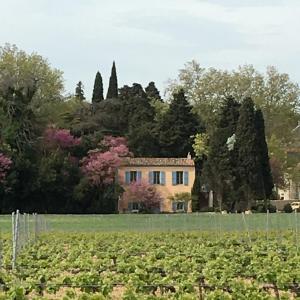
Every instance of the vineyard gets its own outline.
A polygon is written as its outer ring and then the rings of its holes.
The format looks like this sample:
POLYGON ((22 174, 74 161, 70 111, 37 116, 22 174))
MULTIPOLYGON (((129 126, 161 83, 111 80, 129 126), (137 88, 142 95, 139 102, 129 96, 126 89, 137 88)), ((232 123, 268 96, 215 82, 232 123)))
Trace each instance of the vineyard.
POLYGON ((244 232, 197 231, 159 232, 144 232, 143 234, 135 232, 86 232, 78 233, 54 231, 44 234, 35 242, 25 247, 18 257, 16 269, 11 270, 11 236, 6 233, 2 234, 2 246, 3 260, 0 275, 0 299, 125 299, 129 300, 134 299, 300 299, 300 258, 298 254, 298 233, 292 230, 280 231, 244 232))

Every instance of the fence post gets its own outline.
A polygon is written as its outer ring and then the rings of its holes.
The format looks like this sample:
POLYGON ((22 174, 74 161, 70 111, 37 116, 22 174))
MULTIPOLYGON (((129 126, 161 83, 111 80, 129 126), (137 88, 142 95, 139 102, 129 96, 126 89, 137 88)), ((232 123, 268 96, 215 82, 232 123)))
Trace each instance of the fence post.
POLYGON ((13 241, 12 258, 12 269, 15 269, 16 265, 16 260, 18 249, 19 230, 19 210, 17 210, 15 215, 14 211, 12 214, 13 237, 13 241))

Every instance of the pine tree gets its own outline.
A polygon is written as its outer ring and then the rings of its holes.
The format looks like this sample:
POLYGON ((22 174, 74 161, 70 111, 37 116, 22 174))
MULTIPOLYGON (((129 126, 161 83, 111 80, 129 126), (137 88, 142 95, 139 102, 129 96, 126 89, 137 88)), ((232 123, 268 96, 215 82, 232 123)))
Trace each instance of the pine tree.
POLYGON ((257 138, 257 131, 255 122, 256 120, 254 104, 251 98, 246 98, 243 102, 240 109, 240 115, 238 121, 236 133, 236 143, 238 154, 238 169, 241 181, 241 187, 240 187, 242 195, 240 209, 250 209, 253 200, 262 195, 264 190, 263 185, 263 180, 261 164, 260 149, 258 149, 257 138))
POLYGON ((76 87, 75 92, 75 97, 82 101, 85 100, 84 92, 83 88, 84 90, 84 87, 81 81, 79 81, 76 87))
POLYGON ((150 82, 146 88, 145 89, 147 96, 149 99, 153 99, 162 101, 162 97, 161 99, 160 94, 157 88, 156 87, 154 82, 150 82))
POLYGON ((104 99, 103 96, 103 84, 102 77, 99 71, 96 74, 94 84, 92 99, 92 103, 94 104, 98 103, 104 99))
POLYGON ((268 152, 268 148, 265 136, 265 130, 264 119, 262 111, 259 108, 256 112, 255 117, 256 128, 257 138, 257 148, 259 149, 260 153, 260 157, 262 172, 264 187, 264 194, 263 196, 268 199, 270 199, 272 192, 274 186, 273 181, 270 165, 268 152))
POLYGON ((157 130, 159 139, 159 143, 161 148, 161 155, 165 157, 186 157, 189 152, 193 154, 192 144, 192 140, 191 136, 200 131, 200 125, 196 117, 192 111, 192 106, 188 102, 186 98, 183 90, 181 90, 173 95, 173 99, 168 110, 164 115, 159 125, 157 130))
POLYGON ((116 71, 115 62, 113 62, 112 71, 111 69, 111 74, 109 82, 109 85, 107 93, 106 99, 109 99, 118 98, 118 86, 117 75, 116 71))

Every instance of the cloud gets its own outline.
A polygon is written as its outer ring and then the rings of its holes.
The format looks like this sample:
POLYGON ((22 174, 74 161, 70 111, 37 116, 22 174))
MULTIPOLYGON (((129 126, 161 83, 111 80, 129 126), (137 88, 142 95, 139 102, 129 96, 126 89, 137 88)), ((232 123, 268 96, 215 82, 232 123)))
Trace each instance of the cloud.
POLYGON ((300 2, 296 0, 183 0, 126 0, 75 0, 11 0, 2 2, 1 12, 0 43, 11 42, 28 52, 35 51, 48 58, 52 65, 65 71, 66 89, 72 93, 77 81, 82 80, 86 87, 86 94, 90 96, 96 71, 100 69, 107 87, 112 60, 116 59, 120 85, 139 81, 145 85, 153 79, 162 90, 165 80, 177 76, 178 69, 187 61, 196 59, 206 66, 233 68, 246 63, 252 63, 255 67, 262 69, 271 64, 278 66, 280 70, 290 73, 294 79, 300 80, 300 72, 296 62, 299 53, 300 43, 296 33, 300 30, 300 2))

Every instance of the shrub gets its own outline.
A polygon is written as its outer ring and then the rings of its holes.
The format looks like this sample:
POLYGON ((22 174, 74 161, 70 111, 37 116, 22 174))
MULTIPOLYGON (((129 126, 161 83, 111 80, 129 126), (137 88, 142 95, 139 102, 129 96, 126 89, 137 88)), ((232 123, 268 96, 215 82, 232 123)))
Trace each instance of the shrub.
POLYGON ((285 213, 292 213, 293 211, 293 210, 290 203, 286 203, 288 204, 285 204, 283 209, 285 213))

